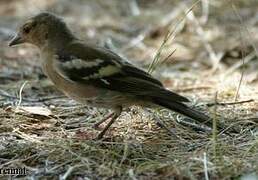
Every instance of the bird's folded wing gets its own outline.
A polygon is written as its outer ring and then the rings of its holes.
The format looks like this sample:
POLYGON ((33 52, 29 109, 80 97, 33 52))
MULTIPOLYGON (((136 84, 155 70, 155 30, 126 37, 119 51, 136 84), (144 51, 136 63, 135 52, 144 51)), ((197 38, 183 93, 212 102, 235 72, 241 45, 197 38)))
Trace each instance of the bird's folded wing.
POLYGON ((102 88, 114 91, 116 91, 136 96, 140 96, 157 97, 164 99, 170 99, 174 101, 181 102, 187 102, 188 99, 165 89, 159 81, 155 79, 150 75, 142 70, 137 68, 130 64, 125 62, 118 56, 112 53, 107 50, 94 48, 92 47, 87 47, 83 44, 76 44, 76 49, 74 46, 70 48, 70 52, 65 54, 56 54, 56 69, 59 74, 65 78, 78 83, 85 84, 89 84, 94 86, 98 88, 102 88), (89 48, 93 49, 90 52, 89 48))

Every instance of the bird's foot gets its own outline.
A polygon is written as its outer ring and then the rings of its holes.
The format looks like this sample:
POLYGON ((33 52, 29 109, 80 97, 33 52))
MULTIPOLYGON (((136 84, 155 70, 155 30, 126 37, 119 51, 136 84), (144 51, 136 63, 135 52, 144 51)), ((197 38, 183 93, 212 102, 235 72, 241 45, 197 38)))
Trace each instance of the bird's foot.
POLYGON ((101 120, 98 122, 94 124, 93 124, 92 128, 97 129, 101 129, 98 127, 109 119, 115 114, 113 113, 111 113, 109 114, 101 120))

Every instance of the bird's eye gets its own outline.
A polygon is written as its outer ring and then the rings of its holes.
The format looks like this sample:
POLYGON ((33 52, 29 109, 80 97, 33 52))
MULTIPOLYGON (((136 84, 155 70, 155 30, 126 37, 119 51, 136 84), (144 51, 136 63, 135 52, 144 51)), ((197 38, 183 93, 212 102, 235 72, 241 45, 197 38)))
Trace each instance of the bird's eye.
POLYGON ((27 34, 31 31, 31 27, 27 26, 26 25, 23 29, 23 31, 26 35, 27 34))

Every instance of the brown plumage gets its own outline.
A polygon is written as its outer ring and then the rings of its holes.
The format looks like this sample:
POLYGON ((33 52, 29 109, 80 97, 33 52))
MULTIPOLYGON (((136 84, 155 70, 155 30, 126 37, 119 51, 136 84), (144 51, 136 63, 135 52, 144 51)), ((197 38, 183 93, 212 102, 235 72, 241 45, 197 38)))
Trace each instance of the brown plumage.
POLYGON ((109 50, 80 40, 74 36, 64 22, 58 17, 49 13, 40 13, 26 22, 19 30, 16 37, 10 42, 10 46, 28 42, 35 45, 40 49, 41 55, 41 61, 43 69, 47 76, 53 81, 57 88, 64 92, 68 96, 80 102, 93 106, 112 109, 114 113, 96 125, 99 125, 110 117, 111 120, 97 138, 102 138, 106 131, 121 113, 123 108, 133 105, 149 106, 154 105, 162 106, 189 117, 203 123, 210 124, 210 118, 204 114, 188 107, 185 103, 190 101, 187 98, 165 89, 161 82, 142 70, 136 67, 113 52, 109 50))

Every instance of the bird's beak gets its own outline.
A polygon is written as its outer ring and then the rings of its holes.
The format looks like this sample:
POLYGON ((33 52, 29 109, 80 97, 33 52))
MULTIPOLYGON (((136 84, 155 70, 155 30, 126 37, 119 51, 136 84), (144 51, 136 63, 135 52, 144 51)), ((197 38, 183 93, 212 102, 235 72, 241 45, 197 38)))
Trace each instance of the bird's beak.
POLYGON ((23 43, 24 43, 24 41, 22 37, 18 34, 9 42, 9 46, 12 46, 17 45, 23 43))

